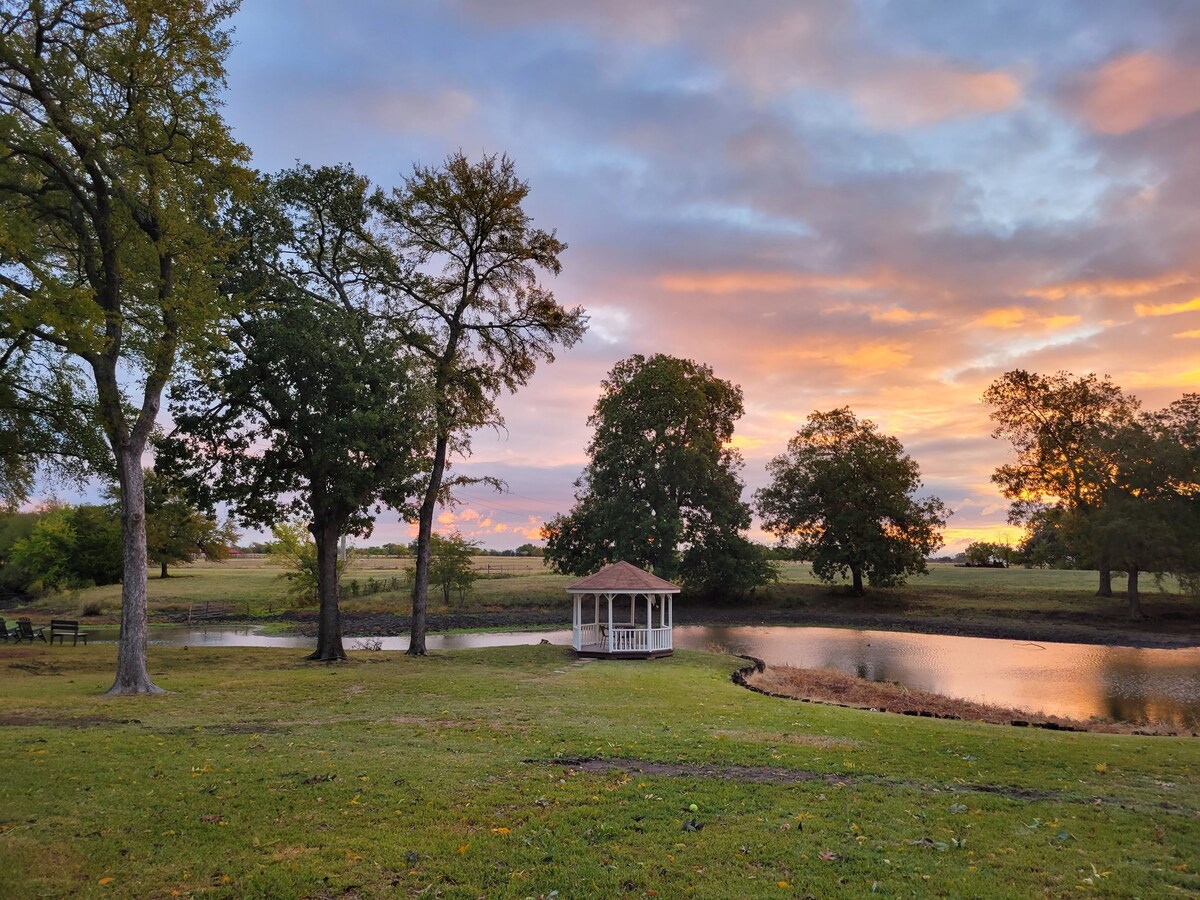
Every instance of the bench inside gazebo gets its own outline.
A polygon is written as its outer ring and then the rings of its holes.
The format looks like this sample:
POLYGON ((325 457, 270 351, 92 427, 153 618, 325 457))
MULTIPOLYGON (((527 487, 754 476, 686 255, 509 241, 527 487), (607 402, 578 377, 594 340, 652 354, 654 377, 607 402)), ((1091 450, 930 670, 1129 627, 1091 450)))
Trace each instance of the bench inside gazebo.
POLYGON ((629 563, 623 561, 609 565, 592 575, 568 586, 566 590, 572 598, 573 612, 572 646, 580 656, 607 658, 648 658, 672 655, 672 597, 681 591, 679 587, 629 563))

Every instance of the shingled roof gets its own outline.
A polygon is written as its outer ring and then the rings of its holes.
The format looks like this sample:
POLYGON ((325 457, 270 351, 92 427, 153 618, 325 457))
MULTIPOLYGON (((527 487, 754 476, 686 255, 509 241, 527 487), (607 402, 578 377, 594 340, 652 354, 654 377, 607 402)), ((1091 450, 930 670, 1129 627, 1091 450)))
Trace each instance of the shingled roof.
POLYGON ((679 593, 680 587, 654 575, 625 561, 621 561, 609 565, 594 574, 567 586, 566 591, 572 593, 679 593))

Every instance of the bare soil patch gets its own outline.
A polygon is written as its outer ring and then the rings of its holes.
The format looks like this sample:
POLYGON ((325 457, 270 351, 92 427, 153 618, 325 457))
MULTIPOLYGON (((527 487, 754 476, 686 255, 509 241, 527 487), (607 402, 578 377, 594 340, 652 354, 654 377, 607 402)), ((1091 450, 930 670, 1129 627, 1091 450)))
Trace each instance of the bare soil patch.
POLYGON ((1178 735, 1176 731, 1165 725, 1127 723, 1094 719, 1085 721, 1056 716, 1036 715, 1024 710, 991 705, 945 696, 892 683, 876 682, 825 669, 805 669, 786 666, 766 666, 759 660, 752 660, 756 664, 735 674, 734 681, 765 695, 857 709, 943 719, 957 719, 1021 727, 1037 727, 1055 730, 1147 735, 1178 735))

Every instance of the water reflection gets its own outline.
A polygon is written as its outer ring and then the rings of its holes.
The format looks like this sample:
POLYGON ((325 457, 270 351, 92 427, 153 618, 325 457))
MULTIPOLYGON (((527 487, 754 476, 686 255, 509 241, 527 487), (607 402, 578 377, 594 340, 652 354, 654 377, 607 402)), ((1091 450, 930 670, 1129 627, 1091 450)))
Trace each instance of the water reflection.
MULTIPOLYGON (((675 647, 756 656, 771 663, 813 668, 830 668, 871 680, 893 682, 945 695, 1081 719, 1097 716, 1128 721, 1160 721, 1191 729, 1200 728, 1200 648, 1161 650, 824 628, 687 626, 674 628, 675 647)), ((150 643, 201 646, 240 646, 313 648, 313 638, 265 635, 247 626, 191 627, 152 627, 150 643)), ((534 644, 544 640, 564 646, 570 643, 570 630, 553 631, 428 635, 427 646, 431 651, 534 644)), ((382 650, 407 650, 408 635, 366 639, 346 638, 346 648, 352 650, 380 640, 382 650)), ((93 640, 116 641, 116 629, 97 629, 93 640)))
POLYGON ((824 628, 763 627, 676 628, 675 647, 719 650, 756 656, 772 663, 811 668, 829 668, 872 680, 893 682, 946 695, 1050 714, 1085 719, 1095 716, 1136 722, 1159 721, 1190 729, 1200 728, 1200 649, 1161 650, 824 628))

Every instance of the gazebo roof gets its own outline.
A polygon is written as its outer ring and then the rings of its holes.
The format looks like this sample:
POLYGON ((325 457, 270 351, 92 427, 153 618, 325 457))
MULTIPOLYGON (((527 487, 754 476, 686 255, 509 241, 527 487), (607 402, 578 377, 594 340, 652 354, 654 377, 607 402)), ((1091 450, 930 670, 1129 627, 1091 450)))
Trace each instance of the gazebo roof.
POLYGON ((621 561, 609 565, 594 574, 567 586, 566 591, 570 593, 680 593, 680 587, 654 575, 625 561, 621 561))

